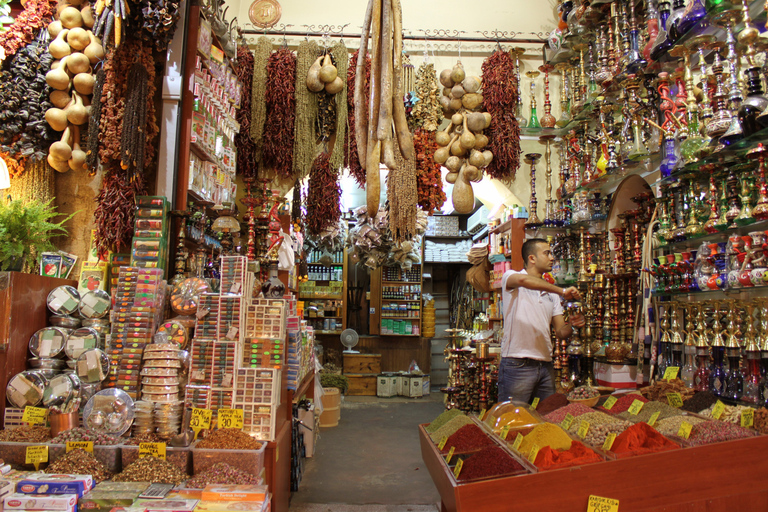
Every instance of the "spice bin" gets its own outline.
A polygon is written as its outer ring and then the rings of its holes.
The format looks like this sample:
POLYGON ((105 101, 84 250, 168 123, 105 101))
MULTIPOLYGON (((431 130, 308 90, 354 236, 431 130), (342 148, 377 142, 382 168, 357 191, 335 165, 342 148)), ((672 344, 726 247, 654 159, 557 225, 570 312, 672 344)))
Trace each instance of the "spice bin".
MULTIPOLYGON (((192 453, 190 447, 176 447, 166 446, 166 460, 172 463, 188 474, 192 474, 192 453)), ((136 445, 121 445, 121 455, 122 467, 126 467, 138 459, 139 453, 139 447, 136 445)))
POLYGON ((255 476, 259 476, 264 466, 264 460, 267 444, 265 441, 258 450, 241 450, 211 449, 197 448, 197 444, 201 441, 197 441, 191 447, 192 453, 193 473, 197 474, 220 462, 226 463, 235 468, 255 476))
MULTIPOLYGON (((28 446, 39 444, 40 443, 16 442, 0 442, 0 459, 2 459, 5 464, 9 464, 14 470, 24 470, 29 471, 34 469, 33 464, 26 464, 26 450, 28 446)), ((48 463, 40 463, 40 469, 46 468, 48 463)))
MULTIPOLYGON (((114 474, 120 472, 124 466, 121 463, 121 445, 93 445, 93 456, 106 467, 108 471, 114 474)), ((66 454, 66 444, 49 444, 49 462, 51 463, 62 457, 66 454)))

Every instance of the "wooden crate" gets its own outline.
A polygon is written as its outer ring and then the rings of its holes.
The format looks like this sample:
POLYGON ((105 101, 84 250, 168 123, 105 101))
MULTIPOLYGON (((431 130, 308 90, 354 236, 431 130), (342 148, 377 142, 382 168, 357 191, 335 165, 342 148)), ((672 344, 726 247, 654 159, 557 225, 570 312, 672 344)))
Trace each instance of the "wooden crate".
POLYGON ((375 376, 381 373, 381 354, 353 354, 345 353, 343 356, 343 374, 371 374, 375 376))
POLYGON ((349 386, 346 395, 370 396, 376 396, 377 392, 377 375, 357 374, 345 374, 349 380, 349 386))

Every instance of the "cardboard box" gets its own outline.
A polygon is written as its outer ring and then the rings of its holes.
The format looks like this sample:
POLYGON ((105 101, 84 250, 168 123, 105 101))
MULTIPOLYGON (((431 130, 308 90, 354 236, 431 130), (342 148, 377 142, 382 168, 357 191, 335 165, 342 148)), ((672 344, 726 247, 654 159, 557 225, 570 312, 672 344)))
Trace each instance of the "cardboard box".
POLYGON ((636 385, 637 367, 634 365, 627 365, 603 363, 595 362, 595 375, 597 380, 597 384, 601 386, 608 386, 620 389, 634 389, 638 386, 636 385))
POLYGON ((380 374, 377 379, 377 397, 392 397, 397 395, 396 390, 396 376, 389 374, 380 374))
POLYGON ((269 505, 268 499, 260 502, 239 501, 235 502, 209 501, 200 501, 194 512, 230 512, 234 511, 243 512, 263 512, 268 509, 269 505))
POLYGON ((49 495, 68 494, 76 494, 79 498, 93 487, 93 478, 89 475, 46 474, 40 473, 34 473, 19 481, 17 485, 17 492, 23 494, 45 494, 49 495))
POLYGON ((136 501, 133 505, 135 507, 144 507, 147 512, 193 512, 198 504, 199 500, 181 499, 141 499, 136 501))
POLYGON ((215 484, 208 484, 202 492, 201 497, 201 501, 261 501, 265 500, 268 493, 267 487, 262 485, 237 485, 215 484))
POLYGON ((67 512, 76 510, 78 498, 77 494, 43 495, 34 495, 15 493, 3 498, 3 504, 4 510, 28 510, 51 511, 65 511, 67 512))

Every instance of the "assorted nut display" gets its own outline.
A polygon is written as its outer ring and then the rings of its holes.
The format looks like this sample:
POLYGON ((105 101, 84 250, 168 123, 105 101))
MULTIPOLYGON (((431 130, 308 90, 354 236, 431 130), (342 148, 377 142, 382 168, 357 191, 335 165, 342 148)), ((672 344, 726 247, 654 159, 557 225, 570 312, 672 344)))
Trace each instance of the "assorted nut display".
POLYGON ((568 430, 571 435, 577 435, 583 421, 589 423, 589 427, 583 443, 593 446, 601 447, 610 433, 620 434, 633 424, 631 422, 620 419, 601 412, 594 412, 581 415, 575 422, 574 420, 568 430))
POLYGON ((82 449, 76 449, 67 453, 49 465, 43 472, 51 474, 66 474, 91 475, 96 483, 111 478, 111 473, 90 453, 82 449))
MULTIPOLYGON (((49 428, 40 426, 21 426, 13 429, 0 430, 0 442, 40 443, 45 442, 51 439, 50 430, 49 428)), ((0 458, 2 458, 2 454, 0 452, 0 458)))
POLYGON ((600 395, 599 391, 593 387, 589 386, 579 386, 571 391, 567 396, 567 400, 584 400, 594 398, 600 395))

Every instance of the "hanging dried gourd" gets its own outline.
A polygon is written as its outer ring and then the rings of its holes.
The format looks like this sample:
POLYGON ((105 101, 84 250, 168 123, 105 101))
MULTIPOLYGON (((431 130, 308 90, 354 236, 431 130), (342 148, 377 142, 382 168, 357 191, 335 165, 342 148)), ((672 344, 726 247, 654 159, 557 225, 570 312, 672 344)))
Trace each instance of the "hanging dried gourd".
POLYGON ((486 111, 491 114, 492 120, 487 132, 489 141, 488 148, 493 154, 494 158, 486 170, 491 177, 504 181, 514 178, 515 173, 520 165, 520 131, 518 122, 514 115, 516 106, 519 99, 517 95, 517 81, 514 69, 514 62, 509 53, 497 49, 482 63, 483 103, 486 111))
POLYGON ((256 157, 256 147, 250 136, 251 124, 251 98, 254 63, 254 56, 246 45, 239 45, 237 51, 237 60, 235 71, 239 82, 242 86, 240 108, 236 110, 236 119, 240 126, 240 131, 235 134, 234 142, 237 153, 236 168, 237 174, 245 176, 255 177, 258 169, 258 161, 256 157))
POLYGON ((251 116, 250 135, 255 145, 255 159, 260 162, 262 158, 263 136, 266 117, 266 100, 267 68, 268 60, 271 54, 272 48, 272 44, 269 38, 263 36, 258 39, 253 52, 254 60, 251 95, 251 116))
MULTIPOLYGON (((355 123, 356 110, 354 98, 357 57, 359 50, 352 54, 350 58, 347 74, 347 124, 348 128, 347 135, 347 141, 345 145, 345 157, 344 164, 360 187, 364 187, 366 180, 365 178, 366 174, 360 163, 357 146, 355 123)), ((365 71, 365 77, 363 83, 365 88, 364 97, 368 97, 370 85, 370 67, 371 61, 370 56, 366 56, 364 67, 365 71)), ((366 105, 364 104, 359 107, 365 109, 366 105)), ((368 117, 365 113, 363 117, 368 117)))
POLYGON ((439 100, 440 96, 440 90, 435 69, 433 64, 424 62, 419 68, 416 74, 416 94, 418 99, 413 108, 411 116, 416 128, 420 128, 430 132, 435 132, 443 120, 442 107, 439 100))
POLYGON ((318 109, 315 128, 318 143, 328 143, 335 134, 335 146, 331 149, 330 162, 332 168, 337 169, 341 168, 343 164, 343 154, 346 129, 346 121, 347 111, 345 82, 343 77, 346 77, 348 60, 348 54, 343 42, 339 42, 319 56, 307 71, 306 88, 310 91, 317 94, 318 109))
POLYGON ((283 179, 289 179, 293 174, 293 156, 295 113, 296 107, 295 87, 296 77, 296 55, 286 48, 281 48, 269 57, 267 68, 266 112, 265 133, 263 144, 263 164, 265 168, 273 170, 277 176, 283 179))
POLYGON ((338 222, 341 216, 340 202, 341 196, 341 190, 339 184, 339 173, 330 167, 330 156, 327 152, 323 152, 314 160, 310 174, 306 204, 307 211, 306 222, 308 234, 312 236, 321 236, 323 232, 335 226, 338 222))
POLYGON ((316 156, 315 130, 314 125, 317 116, 318 106, 316 95, 307 88, 306 81, 309 69, 318 57, 320 50, 316 42, 312 41, 302 41, 297 51, 296 84, 295 88, 296 100, 296 111, 294 129, 293 165, 293 175, 300 179, 309 174, 316 156))

